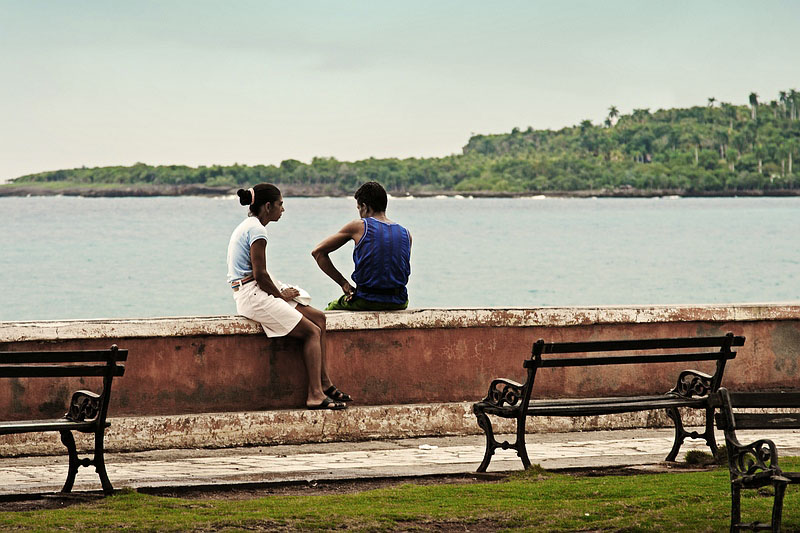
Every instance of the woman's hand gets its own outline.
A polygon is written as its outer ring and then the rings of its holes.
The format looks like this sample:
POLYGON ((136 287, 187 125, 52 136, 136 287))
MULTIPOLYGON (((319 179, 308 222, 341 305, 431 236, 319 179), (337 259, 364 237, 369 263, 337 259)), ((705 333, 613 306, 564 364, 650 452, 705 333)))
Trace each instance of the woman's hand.
POLYGON ((285 301, 289 301, 296 297, 301 293, 295 288, 291 287, 287 287, 280 291, 281 296, 285 301))
POLYGON ((355 294, 355 289, 348 283, 350 282, 346 282, 341 286, 346 298, 345 296, 345 301, 349 301, 348 302, 352 299, 355 294))

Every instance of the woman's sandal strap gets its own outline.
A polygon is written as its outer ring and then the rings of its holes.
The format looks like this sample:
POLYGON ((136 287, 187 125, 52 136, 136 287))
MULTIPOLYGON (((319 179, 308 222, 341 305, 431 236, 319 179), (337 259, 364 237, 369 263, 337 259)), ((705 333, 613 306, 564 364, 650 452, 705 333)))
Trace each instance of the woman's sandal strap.
POLYGON ((334 386, 332 385, 328 388, 324 392, 327 396, 339 402, 347 402, 352 401, 352 398, 347 394, 339 390, 334 386))

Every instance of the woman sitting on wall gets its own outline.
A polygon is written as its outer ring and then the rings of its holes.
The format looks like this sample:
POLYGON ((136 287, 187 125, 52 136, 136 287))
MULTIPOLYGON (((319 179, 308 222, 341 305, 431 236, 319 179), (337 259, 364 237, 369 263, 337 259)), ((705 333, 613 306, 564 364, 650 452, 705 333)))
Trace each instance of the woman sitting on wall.
POLYGON ((278 188, 271 184, 259 184, 248 190, 241 189, 237 192, 241 204, 249 206, 249 216, 233 230, 229 243, 227 255, 228 273, 227 278, 232 287, 238 313, 261 324, 268 337, 290 336, 303 341, 303 357, 308 377, 306 406, 311 409, 344 409, 350 396, 338 390, 331 382, 326 369, 325 340, 326 321, 324 313, 312 307, 300 304, 294 300, 300 294, 297 289, 289 287, 280 290, 270 276, 266 267, 267 223, 279 221, 284 210, 282 196, 278 188))

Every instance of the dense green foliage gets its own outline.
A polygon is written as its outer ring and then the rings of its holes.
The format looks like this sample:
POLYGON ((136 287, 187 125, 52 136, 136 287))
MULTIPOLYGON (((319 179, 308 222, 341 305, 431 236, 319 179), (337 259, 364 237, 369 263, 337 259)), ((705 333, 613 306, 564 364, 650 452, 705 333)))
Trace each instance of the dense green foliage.
POLYGON ((235 187, 270 182, 319 194, 349 194, 363 181, 378 180, 390 191, 419 193, 445 191, 535 192, 616 189, 666 189, 690 192, 763 191, 800 188, 800 174, 796 163, 800 150, 800 94, 793 90, 780 93, 778 100, 760 104, 755 93, 749 95, 750 106, 738 106, 709 99, 707 105, 683 109, 658 110, 636 109, 630 115, 621 115, 613 105, 603 126, 584 119, 579 125, 558 130, 514 129, 511 133, 472 136, 460 155, 422 159, 369 159, 345 163, 332 158, 314 158, 310 164, 288 159, 277 165, 202 166, 198 168, 177 165, 86 168, 41 173, 14 179, 16 185, 46 182, 78 184, 144 184, 167 185, 198 184, 235 187))

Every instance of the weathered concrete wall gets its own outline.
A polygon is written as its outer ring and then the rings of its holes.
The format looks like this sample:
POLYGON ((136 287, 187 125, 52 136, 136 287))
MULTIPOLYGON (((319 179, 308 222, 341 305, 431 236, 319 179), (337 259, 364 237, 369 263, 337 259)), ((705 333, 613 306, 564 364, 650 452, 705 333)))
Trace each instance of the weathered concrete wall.
MULTIPOLYGON (((800 380, 800 304, 667 307, 417 310, 377 313, 329 313, 327 346, 330 372, 337 386, 353 395, 360 406, 473 402, 484 396, 490 379, 500 376, 523 380, 522 364, 535 340, 564 341, 715 335, 731 331, 748 339, 726 371, 724 385, 738 389, 799 388, 800 380)), ((0 323, 0 350, 71 349, 105 348, 114 343, 130 351, 125 377, 115 380, 110 414, 114 417, 161 416, 164 421, 191 414, 231 412, 242 413, 302 407, 305 377, 297 342, 289 339, 267 339, 258 325, 238 317, 191 317, 154 319, 0 323)), ((644 369, 635 366, 542 370, 537 386, 539 396, 616 395, 666 391, 672 387, 683 364, 644 369)), ((0 419, 7 420, 61 416, 73 389, 100 387, 90 380, 8 379, 0 381, 0 419)), ((711 372, 714 365, 699 363, 695 368, 711 372)))
MULTIPOLYGON (((725 384, 737 388, 800 387, 800 305, 687 307, 458 310, 419 310, 385 313, 329 313, 327 346, 330 372, 339 387, 351 393, 360 405, 377 405, 473 401, 482 397, 491 378, 501 376, 523 379, 522 360, 529 355, 532 342, 541 337, 549 341, 617 339, 661 336, 720 335, 730 330, 748 340, 726 372, 725 384)), ((114 343, 131 351, 125 376, 115 382, 111 414, 122 416, 265 410, 303 406, 305 375, 299 354, 300 344, 290 339, 267 339, 258 326, 245 319, 230 317, 23 323, 0 323, 0 350, 105 348, 114 343)), ((636 394, 670 389, 682 364, 643 369, 635 366, 543 370, 538 391, 542 396, 573 396, 607 394, 636 394)), ((0 419, 20 419, 60 415, 71 391, 91 384, 78 380, 14 379, 0 387, 0 419)), ((699 370, 714 368, 701 362, 699 370)))
MULTIPOLYGON (((110 419, 111 425, 106 432, 106 449, 112 452, 178 448, 219 448, 254 445, 291 444, 481 434, 469 402, 452 403, 387 405, 383 406, 354 406, 344 411, 314 411, 295 409, 225 413, 207 413, 163 416, 117 417, 110 419)), ((662 411, 650 411, 615 415, 573 418, 557 417, 537 417, 528 421, 526 427, 529 433, 580 431, 670 426, 670 422, 662 411)), ((61 454, 65 452, 57 433, 8 435, 0 437, 0 456, 61 454)), ((695 410, 686 410, 684 420, 687 424, 703 425, 702 413, 695 410)), ((514 433, 514 421, 497 419, 494 426, 498 433, 514 433)), ((77 434, 75 438, 79 450, 91 450, 94 436, 77 434)))

